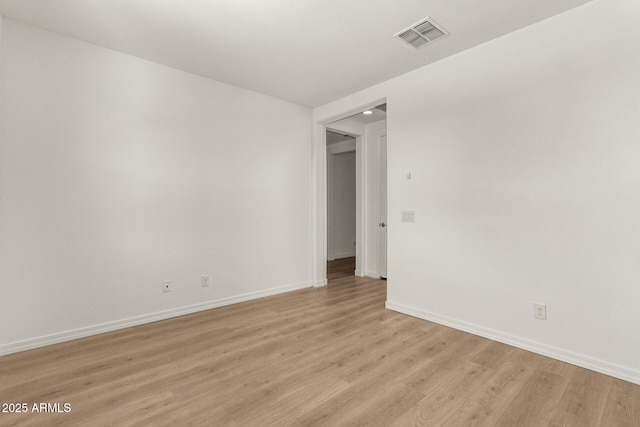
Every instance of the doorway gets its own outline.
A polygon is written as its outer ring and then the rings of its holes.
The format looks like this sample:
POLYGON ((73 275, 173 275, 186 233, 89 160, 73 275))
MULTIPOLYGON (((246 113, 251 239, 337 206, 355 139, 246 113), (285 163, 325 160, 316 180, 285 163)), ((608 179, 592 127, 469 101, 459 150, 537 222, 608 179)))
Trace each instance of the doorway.
POLYGON ((327 128, 326 133, 327 151, 327 277, 329 281, 356 274, 357 242, 357 182, 356 141, 358 135, 353 135, 345 132, 327 128))
POLYGON ((327 236, 328 246, 327 256, 329 262, 338 259, 356 257, 356 158, 355 151, 338 153, 328 153, 328 232, 327 236))
MULTIPOLYGON (((386 104, 382 103, 323 126, 327 143, 323 154, 324 162, 326 198, 325 203, 326 224, 324 252, 326 256, 322 267, 327 267, 325 278, 331 279, 336 270, 350 271, 350 275, 377 278, 386 277, 386 113, 386 104), (355 241, 353 237, 353 228, 342 231, 334 208, 339 192, 345 189, 342 184, 337 184, 335 173, 336 166, 346 162, 347 156, 352 156, 349 161, 355 160, 355 234, 355 241), (347 258, 354 256, 350 250, 355 242, 355 268, 349 264, 347 258), (331 142, 337 135, 346 138, 351 137, 350 141, 331 142)), ((353 203, 353 180, 350 180, 349 200, 353 203)))

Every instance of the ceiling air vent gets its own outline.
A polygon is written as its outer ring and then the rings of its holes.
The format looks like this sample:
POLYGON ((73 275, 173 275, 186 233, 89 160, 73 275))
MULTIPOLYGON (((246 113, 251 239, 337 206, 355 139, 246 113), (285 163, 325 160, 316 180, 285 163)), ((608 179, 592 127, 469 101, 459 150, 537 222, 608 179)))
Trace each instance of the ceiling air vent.
POLYGON ((398 37, 414 47, 417 48, 430 43, 449 34, 449 33, 433 21, 431 18, 428 17, 394 35, 394 37, 398 37))

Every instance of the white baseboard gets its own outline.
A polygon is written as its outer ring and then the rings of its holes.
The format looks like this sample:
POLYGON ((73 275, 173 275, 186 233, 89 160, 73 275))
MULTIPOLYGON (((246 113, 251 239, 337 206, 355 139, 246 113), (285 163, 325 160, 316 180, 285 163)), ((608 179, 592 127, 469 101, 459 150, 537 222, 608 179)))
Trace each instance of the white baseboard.
POLYGON ((354 257, 356 256, 356 254, 355 250, 353 251, 337 253, 336 253, 332 255, 332 260, 345 258, 354 257))
POLYGON ((355 276, 362 277, 366 277, 366 275, 360 270, 355 270, 354 273, 355 276))
POLYGON ((315 281, 312 285, 314 287, 322 287, 327 286, 328 282, 328 281, 325 277, 325 279, 315 281))
POLYGON ((380 279, 380 275, 377 272, 365 271, 364 276, 367 277, 376 279, 380 279))
POLYGON ((577 353, 520 337, 460 320, 428 312, 412 307, 386 300, 385 307, 388 309, 450 327, 529 351, 601 373, 640 385, 640 372, 629 368, 577 353))
POLYGON ((62 332, 25 340, 7 344, 0 346, 0 356, 6 355, 90 336, 144 324, 211 309, 230 305, 265 297, 311 287, 311 283, 305 283, 274 288, 205 302, 158 312, 105 323, 62 332))

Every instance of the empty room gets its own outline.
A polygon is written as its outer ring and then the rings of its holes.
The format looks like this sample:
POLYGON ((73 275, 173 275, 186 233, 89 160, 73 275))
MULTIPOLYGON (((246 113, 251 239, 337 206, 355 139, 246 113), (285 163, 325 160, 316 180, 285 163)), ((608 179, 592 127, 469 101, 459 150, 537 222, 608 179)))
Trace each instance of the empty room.
POLYGON ((640 426, 640 3, 636 0, 308 0, 162 0, 0 0, 0 425, 5 426, 640 426))

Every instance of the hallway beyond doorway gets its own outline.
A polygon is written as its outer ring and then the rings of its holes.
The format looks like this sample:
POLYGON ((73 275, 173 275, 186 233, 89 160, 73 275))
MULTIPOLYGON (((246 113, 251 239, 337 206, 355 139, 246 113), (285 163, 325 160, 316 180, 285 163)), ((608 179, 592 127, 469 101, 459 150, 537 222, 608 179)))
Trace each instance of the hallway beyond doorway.
POLYGON ((332 281, 346 277, 355 276, 356 258, 354 257, 348 257, 327 262, 327 278, 330 285, 332 281))

